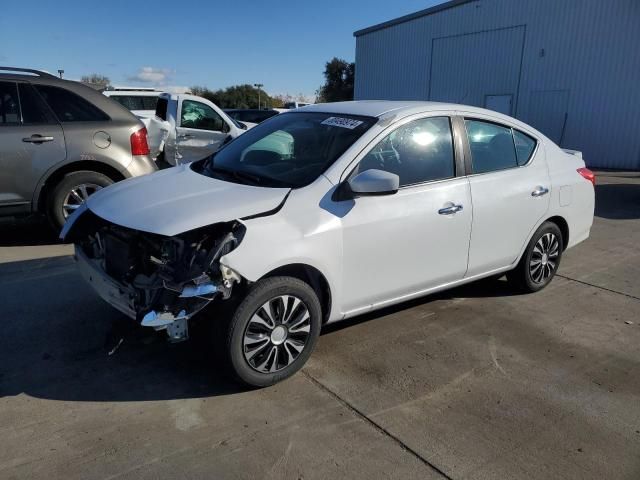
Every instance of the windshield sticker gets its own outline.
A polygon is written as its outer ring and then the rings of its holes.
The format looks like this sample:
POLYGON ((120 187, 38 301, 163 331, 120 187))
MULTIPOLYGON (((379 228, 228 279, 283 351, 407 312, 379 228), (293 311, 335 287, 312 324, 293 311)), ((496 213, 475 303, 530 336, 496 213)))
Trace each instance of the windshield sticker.
POLYGON ((337 117, 330 117, 325 120, 321 122, 321 124, 331 126, 341 127, 342 128, 353 129, 359 126, 364 123, 361 121, 347 118, 337 117))

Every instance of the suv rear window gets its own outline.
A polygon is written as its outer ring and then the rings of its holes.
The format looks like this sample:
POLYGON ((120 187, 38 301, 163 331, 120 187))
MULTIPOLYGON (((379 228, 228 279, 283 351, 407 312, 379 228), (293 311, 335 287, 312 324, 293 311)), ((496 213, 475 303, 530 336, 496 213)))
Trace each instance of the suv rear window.
POLYGON ((35 87, 42 96, 53 111, 60 122, 106 121, 110 119, 107 115, 95 106, 80 96, 70 91, 63 88, 45 85, 39 85, 35 87))

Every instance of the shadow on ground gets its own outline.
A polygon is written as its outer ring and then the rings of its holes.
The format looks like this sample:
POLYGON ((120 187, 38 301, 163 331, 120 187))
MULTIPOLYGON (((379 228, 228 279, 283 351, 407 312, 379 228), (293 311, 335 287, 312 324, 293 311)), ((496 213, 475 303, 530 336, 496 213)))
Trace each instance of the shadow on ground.
POLYGON ((596 184, 595 190, 596 200, 595 215, 602 218, 618 220, 632 219, 636 219, 640 218, 640 183, 610 183, 608 184, 596 184))
MULTIPOLYGON (((25 393, 33 397, 69 401, 140 401, 211 397, 238 393, 245 390, 224 374, 210 344, 211 330, 197 325, 191 340, 178 344, 167 344, 164 333, 137 328, 130 321, 103 302, 79 277, 71 260, 64 257, 16 262, 0 266, 0 283, 6 294, 4 334, 0 340, 3 361, 0 367, 0 397, 25 393), (121 338, 125 338, 114 354, 108 355, 121 338), (46 269, 40 267, 46 261, 46 269)), ((438 299, 458 297, 488 297, 514 294, 503 280, 487 280, 446 292, 406 303, 327 327, 328 332, 346 328, 438 299)), ((215 317, 215 311, 202 312, 206 321, 208 316, 215 317)))
POLYGON ((32 246, 51 245, 60 243, 57 232, 48 224, 44 218, 37 216, 27 218, 13 221, 6 221, 0 224, 0 247, 19 246, 32 246))

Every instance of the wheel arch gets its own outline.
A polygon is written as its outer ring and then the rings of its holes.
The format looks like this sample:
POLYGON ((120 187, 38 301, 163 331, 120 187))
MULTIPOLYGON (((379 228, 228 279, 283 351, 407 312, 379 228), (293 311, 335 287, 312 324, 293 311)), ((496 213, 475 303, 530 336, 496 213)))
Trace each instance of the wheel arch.
POLYGON ((119 170, 112 166, 102 162, 88 160, 86 161, 77 161, 65 164, 56 169, 48 174, 42 183, 33 201, 34 210, 41 212, 45 212, 45 203, 48 196, 51 191, 67 174, 80 171, 91 171, 103 174, 117 182, 126 178, 119 170))
POLYGON ((556 215, 545 220, 551 222, 557 225, 560 230, 562 235, 563 245, 563 251, 566 250, 567 246, 569 243, 569 238, 570 232, 568 223, 562 216, 556 215))
POLYGON ((316 268, 310 265, 302 263, 295 263, 277 267, 260 278, 266 278, 278 276, 287 276, 299 279, 310 285, 318 296, 322 310, 322 324, 326 323, 330 316, 332 304, 332 297, 329 283, 325 276, 316 268))

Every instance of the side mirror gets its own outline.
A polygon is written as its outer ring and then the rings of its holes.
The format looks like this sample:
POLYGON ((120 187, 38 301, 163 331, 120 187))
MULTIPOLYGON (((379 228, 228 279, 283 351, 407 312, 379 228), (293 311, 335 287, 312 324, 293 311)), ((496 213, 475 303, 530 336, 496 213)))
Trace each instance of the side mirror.
POLYGON ((374 169, 370 169, 358 174, 347 182, 354 196, 370 196, 395 194, 399 188, 399 179, 398 175, 385 171, 374 169))

